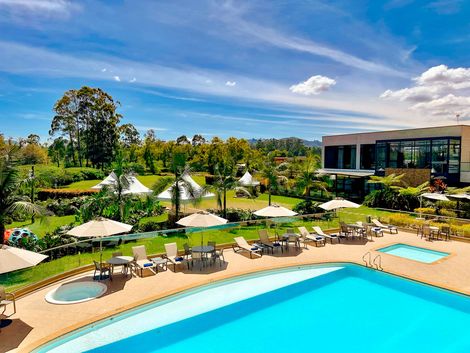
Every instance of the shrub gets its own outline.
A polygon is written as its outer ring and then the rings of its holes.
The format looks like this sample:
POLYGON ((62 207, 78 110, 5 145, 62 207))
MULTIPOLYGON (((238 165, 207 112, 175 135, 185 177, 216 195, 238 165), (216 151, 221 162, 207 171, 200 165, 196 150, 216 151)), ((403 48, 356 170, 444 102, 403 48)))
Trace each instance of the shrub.
MULTIPOLYGON (((247 210, 239 208, 227 208, 226 213, 226 218, 230 222, 237 222, 250 220, 254 218, 251 210, 247 210)), ((215 209, 209 209, 208 212, 215 214, 221 217, 224 217, 223 210, 215 209)))
POLYGON ((457 216, 456 212, 446 209, 441 209, 439 212, 440 215, 447 217, 457 217, 457 216))
POLYGON ((57 216, 74 215, 85 201, 87 199, 84 197, 75 197, 70 199, 67 198, 49 199, 45 202, 45 208, 53 213, 57 216))
POLYGON ((140 175, 144 175, 145 173, 145 166, 144 166, 141 164, 134 162, 128 164, 128 168, 134 172, 140 175))
POLYGON ((436 214, 436 210, 434 208, 430 208, 422 207, 423 208, 418 208, 414 209, 414 212, 421 214, 425 214, 434 215, 436 214))
POLYGON ((165 222, 159 222, 152 219, 141 219, 139 222, 138 227, 138 231, 141 232, 146 232, 155 231, 163 229, 163 224, 164 226, 165 222))
POLYGON ((83 196, 87 196, 95 194, 99 191, 97 190, 86 190, 64 189, 41 189, 37 194, 38 199, 42 201, 49 199, 64 198, 73 198, 83 196))
POLYGON ((324 212, 324 210, 318 207, 319 203, 315 202, 311 202, 313 201, 309 199, 298 202, 293 208, 293 211, 298 213, 301 215, 312 214, 320 212, 324 212))

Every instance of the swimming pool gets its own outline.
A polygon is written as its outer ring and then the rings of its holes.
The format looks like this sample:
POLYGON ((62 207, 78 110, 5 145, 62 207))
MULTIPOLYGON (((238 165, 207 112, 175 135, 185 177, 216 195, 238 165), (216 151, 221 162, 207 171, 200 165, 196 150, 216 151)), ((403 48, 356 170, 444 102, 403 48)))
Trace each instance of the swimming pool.
POLYGON ((449 255, 449 253, 432 250, 400 243, 401 244, 396 244, 383 248, 377 250, 377 251, 401 257, 425 263, 431 263, 441 259, 449 255))
POLYGON ((151 353, 184 352, 190 350, 224 353, 247 352, 349 352, 412 353, 419 352, 432 353, 436 352, 457 353, 470 351, 470 341, 467 328, 470 323, 470 301, 468 297, 358 266, 338 264, 326 266, 313 266, 260 273, 253 276, 246 276, 203 287, 136 309, 65 336, 35 351, 38 352, 142 352, 151 353))

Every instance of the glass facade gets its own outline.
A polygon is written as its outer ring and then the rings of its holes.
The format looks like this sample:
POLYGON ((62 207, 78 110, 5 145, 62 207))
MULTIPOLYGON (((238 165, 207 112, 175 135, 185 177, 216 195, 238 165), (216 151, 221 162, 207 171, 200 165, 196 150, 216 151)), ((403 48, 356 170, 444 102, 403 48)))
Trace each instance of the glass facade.
POLYGON ((460 138, 436 138, 432 139, 398 140, 376 141, 376 169, 395 168, 413 168, 422 169, 431 168, 434 175, 450 175, 459 173, 460 159, 460 138))
POLYGON ((340 169, 356 169, 356 145, 346 145, 342 146, 325 146, 325 157, 324 162, 325 168, 340 169))
POLYGON ((360 169, 375 169, 375 165, 376 159, 375 161, 376 149, 375 144, 362 144, 360 148, 360 169))

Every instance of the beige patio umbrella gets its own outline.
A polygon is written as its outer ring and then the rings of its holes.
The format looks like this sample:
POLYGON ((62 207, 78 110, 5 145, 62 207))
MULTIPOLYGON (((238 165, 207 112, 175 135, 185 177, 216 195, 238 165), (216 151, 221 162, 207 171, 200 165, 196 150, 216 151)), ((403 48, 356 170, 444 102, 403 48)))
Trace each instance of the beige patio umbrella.
POLYGON ((18 248, 5 245, 0 245, 0 274, 11 272, 17 270, 35 266, 36 265, 48 257, 48 256, 34 252, 18 248))
MULTIPOLYGON (((199 227, 204 228, 211 227, 219 225, 226 224, 228 220, 205 211, 200 211, 202 212, 195 213, 183 218, 176 222, 178 224, 187 227, 199 227)), ((203 243, 203 232, 202 234, 201 241, 201 246, 203 243)))
POLYGON ((284 207, 277 205, 272 205, 256 211, 252 214, 254 214, 261 217, 289 217, 297 215, 297 213, 284 207))
POLYGON ((128 232, 132 229, 132 225, 127 224, 104 218, 99 218, 73 228, 66 233, 66 234, 74 236, 80 238, 100 238, 100 263, 102 260, 102 238, 114 235, 128 232))
POLYGON ((356 208, 360 207, 360 205, 356 203, 344 199, 338 198, 337 198, 324 203, 319 205, 319 207, 325 210, 329 211, 338 209, 343 208, 356 208))

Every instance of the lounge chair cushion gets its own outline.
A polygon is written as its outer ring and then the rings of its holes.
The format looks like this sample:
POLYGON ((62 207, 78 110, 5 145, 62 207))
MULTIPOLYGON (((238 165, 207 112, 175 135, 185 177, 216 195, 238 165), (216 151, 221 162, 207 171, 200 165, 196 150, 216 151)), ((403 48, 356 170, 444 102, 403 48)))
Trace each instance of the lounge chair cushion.
POLYGON ((255 246, 256 247, 252 247, 251 250, 254 251, 258 250, 259 248, 255 246))
POLYGON ((180 262, 184 260, 184 258, 179 256, 177 257, 176 257, 173 259, 177 262, 180 262))
POLYGON ((145 263, 144 262, 143 267, 152 267, 153 265, 153 263, 145 263))

